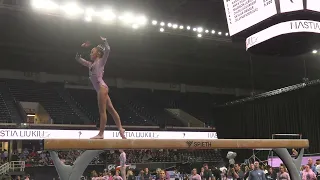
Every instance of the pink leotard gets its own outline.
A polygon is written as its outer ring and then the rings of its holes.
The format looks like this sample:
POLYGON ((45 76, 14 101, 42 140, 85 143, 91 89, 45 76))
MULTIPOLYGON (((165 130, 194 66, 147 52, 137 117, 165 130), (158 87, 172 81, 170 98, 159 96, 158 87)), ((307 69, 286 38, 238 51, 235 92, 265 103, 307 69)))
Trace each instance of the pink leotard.
POLYGON ((75 59, 83 65, 89 68, 89 78, 94 88, 97 92, 100 90, 100 86, 104 86, 104 87, 108 88, 108 87, 104 81, 103 78, 105 65, 107 61, 110 51, 110 47, 107 41, 104 41, 103 47, 104 49, 104 54, 102 58, 98 59, 92 63, 80 57, 75 59))
POLYGON ((122 152, 119 157, 120 161, 120 165, 121 167, 125 167, 126 163, 126 153, 124 152, 122 152))
POLYGON ((115 175, 114 177, 113 175, 113 180, 122 180, 124 179, 120 176, 115 175))

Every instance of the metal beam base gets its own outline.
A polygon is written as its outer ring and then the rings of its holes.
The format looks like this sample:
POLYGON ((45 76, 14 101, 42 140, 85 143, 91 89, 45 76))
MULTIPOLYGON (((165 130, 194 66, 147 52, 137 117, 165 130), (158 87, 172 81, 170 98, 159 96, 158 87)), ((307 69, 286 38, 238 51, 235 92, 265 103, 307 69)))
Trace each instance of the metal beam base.
POLYGON ((300 169, 302 161, 302 160, 304 153, 304 149, 301 149, 301 150, 297 158, 292 158, 287 149, 283 148, 276 148, 278 149, 273 149, 274 153, 275 151, 279 157, 285 165, 288 170, 290 175, 290 179, 293 180, 301 180, 300 173, 300 169))
POLYGON ((84 152, 76 159, 76 160, 72 166, 68 165, 66 165, 62 162, 61 161, 58 156, 58 153, 54 151, 49 151, 55 167, 60 178, 60 180, 79 180, 83 174, 85 170, 89 164, 95 157, 104 152, 103 150, 88 150, 84 152))
MULTIPOLYGON (((74 163, 74 165, 72 166, 63 164, 58 156, 58 154, 54 151, 50 151, 50 154, 56 169, 61 180, 79 180, 83 174, 85 170, 89 164, 95 157, 104 152, 103 150, 87 150, 78 157, 74 163)), ((301 150, 297 158, 292 158, 287 149, 285 148, 275 148, 277 149, 273 149, 286 166, 289 172, 291 180, 301 180, 300 173, 300 168, 302 161, 302 160, 304 153, 304 149, 301 149, 301 150)))

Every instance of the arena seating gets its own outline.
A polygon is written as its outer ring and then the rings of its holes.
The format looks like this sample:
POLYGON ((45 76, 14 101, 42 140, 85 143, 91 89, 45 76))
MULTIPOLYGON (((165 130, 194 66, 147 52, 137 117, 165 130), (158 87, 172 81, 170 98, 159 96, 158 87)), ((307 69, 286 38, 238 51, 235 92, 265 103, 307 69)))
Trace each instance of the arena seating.
POLYGON ((179 126, 183 126, 181 122, 177 120, 167 112, 166 113, 165 108, 167 108, 166 103, 160 102, 166 97, 154 97, 154 93, 150 90, 144 89, 119 89, 118 91, 119 93, 124 95, 128 101, 128 103, 140 113, 147 117, 149 119, 158 124, 166 125, 179 126))
MULTIPOLYGON (((129 163, 134 163, 155 162, 192 162, 196 161, 209 162, 221 162, 222 160, 221 156, 219 151, 211 150, 199 150, 195 151, 177 150, 178 151, 173 150, 151 151, 153 152, 148 151, 144 152, 139 150, 131 150, 126 152, 127 156, 127 159, 129 163)), ((118 156, 113 154, 108 153, 107 156, 107 161, 111 163, 114 162, 118 161, 118 156)))
MULTIPOLYGON (((195 151, 179 150, 160 150, 162 151, 154 150, 150 151, 150 150, 145 151, 137 150, 126 150, 127 158, 128 163, 136 163, 157 162, 220 162, 223 160, 220 154, 220 151, 210 150, 199 150, 195 151)), ((114 153, 108 153, 107 152, 106 157, 108 163, 117 163, 119 160, 118 155, 114 153)))
POLYGON ((10 113, 3 98, 1 92, 0 94, 0 122, 2 123, 6 123, 10 122, 11 118, 10 115, 10 113))
MULTIPOLYGON (((95 122, 98 122, 99 119, 99 115, 97 101, 97 96, 96 92, 92 90, 78 89, 69 89, 70 94, 73 100, 77 102, 78 107, 82 110, 87 114, 89 118, 95 122)), ((112 102, 114 106, 118 112, 123 122, 123 124, 128 125, 156 125, 156 124, 149 121, 141 116, 130 108, 121 95, 110 89, 110 97, 112 98, 112 102)), ((108 119, 107 124, 110 125, 114 125, 114 122, 111 116, 108 116, 108 119)))
POLYGON ((35 102, 39 102, 43 106, 55 123, 62 124, 83 124, 79 120, 79 118, 70 107, 59 95, 55 89, 54 85, 46 84, 42 83, 38 83, 31 81, 14 80, 10 80, 6 82, 11 93, 16 99, 18 101, 35 102))
POLYGON ((235 98, 235 96, 221 95, 213 95, 206 93, 183 93, 176 91, 166 91, 154 90, 154 91, 143 89, 117 89, 117 91, 124 96, 137 108, 139 112, 142 112, 152 119, 153 121, 158 123, 166 119, 166 125, 182 126, 182 123, 175 119, 165 111, 165 108, 181 109, 200 120, 208 124, 212 124, 213 115, 211 114, 214 103, 218 103, 225 102, 231 100, 235 98))
MULTIPOLYGON (((220 154, 220 151, 212 150, 199 150, 195 151, 179 150, 126 150, 127 158, 127 163, 136 163, 159 162, 218 162, 222 162, 223 160, 220 154)), ((52 162, 47 151, 36 151, 24 149, 20 155, 15 149, 13 152, 13 160, 24 160, 28 166, 45 166, 52 165, 52 162)), ((111 151, 107 151, 96 158, 90 163, 95 164, 106 164, 104 163, 113 164, 119 164, 119 156, 118 152, 111 151)), ((83 151, 59 151, 59 157, 67 164, 72 164, 76 159, 83 151)))
MULTIPOLYGON (((213 106, 213 102, 218 103, 228 101, 236 97, 232 96, 213 95, 204 93, 183 93, 176 91, 171 91, 140 89, 133 89, 125 88, 121 89, 111 87, 109 93, 113 103, 121 118, 124 125, 138 125, 183 126, 182 122, 176 119, 166 109, 171 108, 176 109, 180 109, 186 112, 211 126, 212 118, 211 110, 213 106)), ((97 124, 99 117, 97 102, 97 96, 95 90, 85 89, 64 89, 63 83, 40 83, 32 81, 18 80, 0 80, 1 84, 6 86, 8 92, 16 101, 39 102, 46 110, 52 118, 54 123, 75 124, 97 124)), ((9 122, 10 112, 15 112, 9 108, 16 108, 5 103, 3 92, 0 97, 0 107, 2 110, 0 114, 0 118, 9 122)), ((108 125, 115 125, 111 116, 108 116, 108 125)))
MULTIPOLYGON (((145 89, 126 89, 110 88, 110 96, 115 107, 116 108, 125 124, 131 125, 129 124, 153 125, 184 126, 181 122, 177 120, 164 109, 169 108, 179 108, 187 112, 204 122, 208 122, 212 120, 211 110, 214 96, 209 94, 195 93, 183 93, 172 91, 153 91, 145 89)), ((82 89, 69 89, 70 94, 77 103, 78 107, 87 113, 88 117, 94 121, 98 120, 99 117, 95 91, 82 89)), ((113 121, 108 120, 108 124, 114 124, 113 121)))

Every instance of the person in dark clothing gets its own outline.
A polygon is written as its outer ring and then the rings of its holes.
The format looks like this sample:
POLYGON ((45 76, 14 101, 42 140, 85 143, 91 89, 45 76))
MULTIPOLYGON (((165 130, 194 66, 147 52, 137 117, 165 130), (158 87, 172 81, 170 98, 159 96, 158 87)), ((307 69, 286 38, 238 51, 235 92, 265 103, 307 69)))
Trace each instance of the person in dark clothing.
MULTIPOLYGON (((249 176, 250 171, 254 170, 253 169, 253 168, 251 170, 251 164, 250 167, 246 166, 244 172, 245 172, 244 175, 244 179, 247 179, 249 176)), ((253 165, 252 163, 252 167, 254 167, 253 165)))
POLYGON ((139 178, 140 176, 139 180, 144 180, 144 171, 142 169, 139 174, 139 178))
POLYGON ((213 167, 212 171, 213 175, 214 176, 216 180, 220 180, 221 178, 221 173, 222 173, 217 167, 213 167))
POLYGON ((241 166, 239 164, 235 164, 234 166, 235 172, 233 173, 237 174, 237 180, 243 180, 244 179, 244 175, 245 175, 243 171, 241 170, 241 166))
POLYGON ((238 179, 239 177, 237 173, 236 174, 235 170, 233 163, 232 165, 230 165, 228 170, 227 173, 227 179, 238 179))
POLYGON ((269 180, 276 180, 277 179, 277 175, 276 172, 274 172, 272 167, 268 167, 268 173, 266 175, 266 179, 269 180))
POLYGON ((135 176, 134 176, 132 171, 130 169, 127 173, 127 177, 128 175, 127 180, 135 180, 135 176))
POLYGON ((150 173, 148 168, 145 168, 144 174, 143 177, 144 175, 144 180, 148 180, 152 179, 151 173, 150 173))
POLYGON ((199 174, 201 177, 201 179, 204 179, 204 168, 202 167, 199 174))
POLYGON ((259 162, 255 161, 254 164, 254 170, 252 170, 249 174, 248 180, 266 180, 265 174, 259 167, 259 162))
POLYGON ((206 164, 203 164, 204 171, 203 174, 203 178, 206 180, 212 180, 212 173, 210 169, 208 168, 208 164, 204 163, 206 164))
POLYGON ((159 180, 160 178, 160 173, 161 169, 159 167, 158 169, 157 167, 156 172, 155 180, 159 180))
POLYGON ((230 165, 227 175, 227 179, 242 180, 243 180, 244 176, 244 173, 242 172, 239 164, 233 164, 235 165, 230 165))

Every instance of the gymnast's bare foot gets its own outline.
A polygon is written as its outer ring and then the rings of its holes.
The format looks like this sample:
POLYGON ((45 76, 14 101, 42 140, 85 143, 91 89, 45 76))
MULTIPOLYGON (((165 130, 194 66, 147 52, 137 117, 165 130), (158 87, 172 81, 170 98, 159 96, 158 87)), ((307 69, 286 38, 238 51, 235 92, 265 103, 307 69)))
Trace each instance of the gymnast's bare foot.
POLYGON ((123 140, 124 139, 128 139, 126 138, 124 132, 125 134, 125 129, 121 128, 119 131, 119 133, 123 140))
POLYGON ((104 135, 99 135, 99 134, 95 136, 89 139, 104 139, 104 135))

